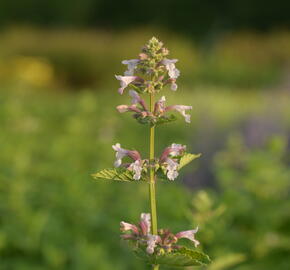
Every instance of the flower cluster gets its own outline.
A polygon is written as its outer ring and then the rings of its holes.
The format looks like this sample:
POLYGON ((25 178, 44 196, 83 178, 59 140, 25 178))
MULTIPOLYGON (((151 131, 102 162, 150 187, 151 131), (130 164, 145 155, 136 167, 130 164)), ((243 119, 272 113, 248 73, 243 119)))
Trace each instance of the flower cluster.
MULTIPOLYGON (((149 163, 148 159, 143 159, 143 161, 139 152, 135 150, 129 150, 122 148, 120 144, 118 143, 111 147, 116 151, 116 160, 114 163, 114 167, 120 167, 121 165, 127 169, 133 172, 133 178, 136 180, 140 180, 142 171, 147 172, 148 166, 149 168, 149 163), (134 162, 122 164, 122 159, 127 156, 134 162)), ((174 180, 178 175, 178 170, 180 158, 184 155, 186 148, 187 147, 183 145, 174 143, 170 146, 165 148, 159 159, 156 159, 155 164, 152 164, 157 171, 160 167, 169 180, 174 180)))
POLYGON ((158 235, 151 234, 151 218, 149 213, 141 213, 140 221, 138 225, 131 224, 124 221, 120 222, 120 229, 122 233, 121 238, 125 240, 129 240, 138 248, 146 248, 146 252, 149 254, 156 254, 160 255, 165 253, 169 253, 181 247, 177 245, 178 239, 185 238, 191 240, 194 244, 196 248, 199 244, 199 241, 195 239, 195 235, 198 230, 198 228, 191 230, 184 231, 174 234, 166 229, 158 229, 158 235))
POLYGON ((166 56, 170 53, 167 49, 163 47, 163 43, 159 41, 155 38, 152 38, 147 45, 146 44, 139 55, 139 59, 124 60, 121 64, 127 65, 127 69, 123 75, 115 75, 116 79, 120 81, 120 87, 117 91, 122 95, 126 87, 131 87, 135 89, 139 92, 148 92, 150 93, 159 91, 164 86, 169 84, 171 86, 171 90, 176 91, 178 87, 176 83, 176 79, 180 76, 180 71, 175 67, 175 63, 179 60, 175 59, 167 59, 166 56))
POLYGON ((135 90, 129 90, 129 94, 132 98, 131 105, 121 105, 117 106, 117 110, 121 113, 128 112, 133 112, 134 114, 133 116, 137 119, 142 123, 146 123, 146 121, 152 123, 158 123, 159 119, 164 119, 168 118, 165 114, 171 111, 176 111, 180 113, 184 118, 186 123, 190 123, 190 115, 186 113, 187 110, 191 110, 192 106, 181 105, 177 105, 165 106, 166 99, 163 95, 156 103, 155 101, 154 111, 152 112, 149 111, 145 102, 135 90))

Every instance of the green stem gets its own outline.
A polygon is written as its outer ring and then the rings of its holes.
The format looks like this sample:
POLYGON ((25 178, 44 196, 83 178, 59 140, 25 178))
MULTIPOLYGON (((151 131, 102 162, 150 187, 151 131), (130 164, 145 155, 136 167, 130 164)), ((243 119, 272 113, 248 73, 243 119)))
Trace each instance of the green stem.
MULTIPOLYGON (((156 200, 155 179, 155 168, 151 167, 150 170, 149 194, 150 198, 151 216, 152 233, 153 235, 157 235, 157 219, 156 200)), ((155 156, 154 152, 155 146, 155 126, 151 126, 150 129, 150 150, 149 155, 150 163, 154 160, 155 156)), ((153 112, 154 108, 154 95, 152 92, 150 95, 150 112, 153 112)), ((157 270, 159 269, 159 265, 153 265, 153 270, 157 270)))

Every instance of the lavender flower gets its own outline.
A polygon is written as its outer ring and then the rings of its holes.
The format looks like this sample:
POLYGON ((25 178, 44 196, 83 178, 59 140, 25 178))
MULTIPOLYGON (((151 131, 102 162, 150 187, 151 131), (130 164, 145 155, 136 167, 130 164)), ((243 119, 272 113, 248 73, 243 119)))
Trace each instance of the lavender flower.
POLYGON ((128 69, 129 70, 125 71, 124 75, 127 76, 132 76, 134 74, 134 70, 135 70, 140 60, 138 59, 133 59, 129 60, 123 60, 122 63, 123 64, 128 66, 128 69))
POLYGON ((142 161, 140 160, 136 160, 136 161, 130 164, 128 168, 128 169, 133 171, 134 173, 133 178, 136 180, 140 180, 143 167, 142 166, 142 161))
POLYGON ((165 149, 162 154, 160 158, 160 161, 164 166, 166 170, 166 174, 168 179, 170 180, 174 180, 178 175, 178 168, 179 164, 177 161, 177 159, 173 159, 173 157, 177 157, 181 155, 182 155, 186 148, 187 147, 180 144, 177 144, 173 143, 172 145, 166 148, 165 149))
POLYGON ((171 109, 173 109, 177 111, 185 118, 185 122, 190 123, 190 118, 192 117, 188 114, 186 114, 186 110, 191 110, 192 108, 192 106, 180 105, 174 105, 169 107, 168 106, 167 111, 171 109))
POLYGON ((177 79, 179 77, 180 73, 180 71, 175 67, 175 63, 179 60, 177 59, 165 59, 167 58, 163 59, 161 63, 163 64, 168 71, 168 74, 171 79, 177 79))
POLYGON ((122 163, 122 159, 126 156, 127 156, 134 160, 134 162, 129 164, 128 168, 126 169, 132 170, 134 173, 133 177, 135 180, 139 180, 141 178, 141 174, 143 166, 142 162, 141 157, 138 151, 134 150, 129 150, 121 148, 121 145, 118 143, 112 146, 112 147, 116 152, 116 161, 114 162, 114 166, 116 167, 120 167, 122 163))
POLYGON ((174 110, 178 111, 185 119, 186 123, 190 123, 190 117, 192 117, 188 114, 186 114, 186 111, 192 109, 192 106, 180 105, 174 105, 165 107, 165 100, 166 102, 165 96, 162 96, 155 104, 154 113, 156 116, 161 115, 169 111, 174 110))
POLYGON ((177 172, 179 164, 173 159, 169 158, 168 157, 165 161, 166 165, 167 174, 166 174, 168 179, 170 180, 174 180, 178 175, 178 170, 177 172))

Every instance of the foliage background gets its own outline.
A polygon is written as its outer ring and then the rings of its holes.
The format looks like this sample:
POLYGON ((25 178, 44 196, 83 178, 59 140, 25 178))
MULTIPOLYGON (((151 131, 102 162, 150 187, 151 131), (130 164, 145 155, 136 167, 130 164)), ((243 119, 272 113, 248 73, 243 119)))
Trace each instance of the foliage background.
POLYGON ((289 164, 290 140, 290 87, 289 70, 290 56, 289 5, 287 1, 266 2, 254 1, 220 1, 216 3, 208 1, 164 1, 140 3, 131 1, 21 1, 14 2, 5 0, 0 3, 0 205, 0 270, 65 269, 148 269, 129 252, 124 243, 119 241, 119 224, 121 220, 132 222, 137 220, 140 212, 148 211, 147 185, 94 182, 89 175, 99 169, 112 166, 114 155, 110 145, 119 142, 126 147, 141 150, 147 156, 148 150, 146 127, 135 123, 128 115, 119 115, 113 107, 127 102, 129 97, 117 95, 118 82, 114 78, 114 74, 120 74, 124 68, 119 61, 136 57, 142 45, 154 34, 162 39, 172 52, 172 58, 179 58, 178 67, 181 71, 178 91, 174 93, 167 89, 168 103, 193 105, 192 124, 187 126, 182 120, 158 128, 157 153, 172 142, 187 144, 189 151, 203 154, 201 158, 186 169, 175 183, 158 183, 159 225, 177 231, 198 226, 200 230, 197 237, 202 243, 201 248, 211 255, 213 262, 206 270, 232 269, 237 270, 288 269, 290 264, 289 164))

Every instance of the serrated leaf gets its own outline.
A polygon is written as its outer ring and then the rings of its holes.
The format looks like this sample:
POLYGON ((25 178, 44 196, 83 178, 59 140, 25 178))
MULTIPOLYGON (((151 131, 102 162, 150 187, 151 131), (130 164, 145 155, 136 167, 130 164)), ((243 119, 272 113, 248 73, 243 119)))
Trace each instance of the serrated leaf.
POLYGON ((173 252, 162 255, 151 255, 147 254, 144 250, 140 249, 134 251, 137 257, 145 261, 149 264, 161 265, 175 267, 198 266, 206 265, 210 263, 210 259, 209 259, 208 255, 205 254, 199 251, 190 249, 183 247, 182 248, 177 250, 173 252))
MULTIPOLYGON (((115 168, 111 169, 104 169, 92 175, 93 178, 98 180, 101 179, 119 181, 138 181, 133 178, 133 173, 130 171, 124 168, 115 168)), ((146 181, 146 179, 145 177, 141 177, 141 179, 139 180, 146 181)))
POLYGON ((195 159, 199 158, 201 155, 202 154, 197 154, 185 153, 181 158, 179 163, 178 170, 179 170, 186 165, 195 159))

